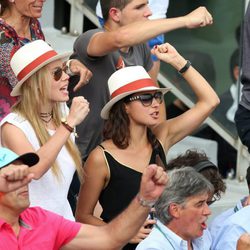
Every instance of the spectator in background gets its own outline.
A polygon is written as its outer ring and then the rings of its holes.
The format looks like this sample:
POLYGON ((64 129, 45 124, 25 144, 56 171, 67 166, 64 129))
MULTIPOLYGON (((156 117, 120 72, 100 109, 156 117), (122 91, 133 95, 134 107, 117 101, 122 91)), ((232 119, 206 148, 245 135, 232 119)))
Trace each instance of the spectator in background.
POLYGON ((179 169, 175 169, 168 172, 169 178, 168 182, 163 193, 155 204, 155 211, 157 222, 148 237, 137 246, 136 250, 149 250, 153 249, 155 250, 190 249, 198 250, 205 249, 209 249, 203 241, 199 241, 194 242, 194 239, 201 238, 205 229, 207 228, 206 221, 211 213, 207 203, 213 191, 213 186, 209 181, 195 170, 193 168, 187 167, 189 165, 184 165, 185 167, 179 169))
MULTIPOLYGON (((45 0, 37 0, 33 1, 27 0, 0 0, 0 35, 1 33, 0 42, 0 96, 0 121, 9 113, 12 105, 17 101, 17 97, 10 96, 10 93, 17 83, 18 81, 10 66, 10 61, 13 54, 22 46, 31 41, 39 39, 45 40, 45 38, 39 23, 38 18, 41 18, 43 6, 45 0)), ((80 74, 82 76, 74 89, 75 91, 81 86, 86 83, 86 79, 91 79, 91 72, 77 60, 73 60, 68 63, 69 68, 68 72, 80 74)))
POLYGON ((248 187, 249 192, 248 196, 243 197, 236 205, 236 206, 229 209, 223 212, 217 216, 213 219, 209 226, 209 230, 211 234, 212 238, 213 246, 214 248, 219 241, 220 241, 221 233, 220 233, 222 228, 224 227, 224 223, 228 221, 231 216, 250 204, 250 167, 248 167, 246 174, 246 179, 248 187))
POLYGON ((233 102, 226 114, 227 119, 232 122, 234 123, 234 120, 235 114, 237 110, 239 101, 238 98, 238 92, 239 94, 238 87, 238 83, 240 86, 240 92, 242 88, 242 84, 238 81, 240 76, 240 65, 239 67, 240 61, 240 55, 239 48, 238 48, 234 50, 230 58, 230 72, 231 78, 233 83, 230 88, 230 93, 233 100, 233 102))
POLYGON ((59 214, 74 221, 74 217, 67 199, 67 195, 71 181, 76 169, 82 178, 82 163, 79 151, 74 143, 74 127, 84 120, 89 110, 89 105, 86 99, 79 97, 74 98, 67 117, 64 117, 65 112, 63 112, 60 103, 68 101, 69 97, 68 92, 69 77, 64 71, 63 59, 68 56, 68 53, 59 55, 43 40, 35 40, 21 47, 13 56, 10 62, 11 67, 16 76, 19 81, 15 86, 11 93, 12 96, 19 96, 19 101, 12 107, 12 112, 5 117, 1 122, 0 139, 2 145, 9 148, 19 154, 30 152, 37 152, 40 158, 39 162, 30 168, 30 172, 34 174, 34 179, 30 184, 31 206, 39 206, 59 214))
POLYGON ((242 42, 243 46, 242 55, 242 69, 241 82, 243 86, 242 89, 241 93, 241 97, 236 114, 235 115, 235 123, 237 128, 238 134, 243 144, 247 147, 249 152, 250 152, 250 73, 249 69, 250 65, 250 13, 250 4, 248 4, 247 10, 244 17, 243 33, 242 42))
MULTIPOLYGON (((166 15, 169 4, 169 0, 159 0, 157 1, 153 0, 149 0, 148 3, 149 7, 152 12, 152 14, 149 18, 150 20, 167 18, 166 17, 166 15)), ((156 56, 152 54, 151 57, 153 61, 153 66, 152 75, 153 79, 156 79, 160 69, 160 61, 156 56)), ((153 38, 148 41, 148 44, 151 49, 155 46, 158 45, 163 44, 165 40, 164 38, 164 34, 161 34, 153 38)), ((98 18, 101 25, 102 26, 104 26, 104 21, 102 16, 102 12, 100 2, 100 0, 99 0, 96 7, 96 14, 98 18)))

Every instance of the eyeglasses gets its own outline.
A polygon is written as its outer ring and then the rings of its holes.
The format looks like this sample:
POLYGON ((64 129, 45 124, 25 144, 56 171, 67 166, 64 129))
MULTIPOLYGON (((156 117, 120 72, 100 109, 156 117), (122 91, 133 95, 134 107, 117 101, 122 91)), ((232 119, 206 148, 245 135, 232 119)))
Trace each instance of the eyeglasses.
POLYGON ((140 101, 143 105, 143 106, 147 107, 151 105, 152 105, 153 99, 154 98, 160 105, 163 101, 163 96, 162 92, 160 92, 158 91, 153 94, 149 93, 141 94, 142 95, 133 96, 129 97, 127 101, 126 99, 126 102, 130 102, 138 100, 140 100, 140 101))
POLYGON ((214 195, 211 200, 207 201, 207 205, 210 206, 211 205, 218 200, 214 195))
POLYGON ((67 71, 66 70, 66 67, 57 67, 52 73, 53 77, 55 81, 59 81, 61 79, 63 72, 67 71))

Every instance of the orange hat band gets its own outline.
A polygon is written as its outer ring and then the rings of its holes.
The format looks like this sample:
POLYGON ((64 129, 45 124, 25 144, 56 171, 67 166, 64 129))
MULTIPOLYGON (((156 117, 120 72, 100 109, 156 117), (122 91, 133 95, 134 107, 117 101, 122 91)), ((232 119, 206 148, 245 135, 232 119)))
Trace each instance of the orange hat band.
POLYGON ((146 78, 144 79, 142 79, 131 82, 130 83, 123 86, 114 91, 111 95, 111 98, 113 98, 121 94, 132 91, 136 90, 140 91, 140 89, 148 87, 156 87, 152 79, 146 78))
POLYGON ((56 51, 52 50, 50 51, 49 51, 40 56, 33 61, 20 71, 17 76, 18 81, 20 81, 27 75, 35 68, 41 64, 45 61, 57 55, 58 55, 56 51))

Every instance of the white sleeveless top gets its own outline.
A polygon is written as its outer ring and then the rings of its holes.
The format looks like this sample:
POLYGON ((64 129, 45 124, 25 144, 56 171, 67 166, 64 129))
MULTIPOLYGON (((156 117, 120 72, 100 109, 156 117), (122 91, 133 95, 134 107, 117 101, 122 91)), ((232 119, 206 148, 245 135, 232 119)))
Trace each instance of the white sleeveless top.
MULTIPOLYGON (((38 180, 33 180, 29 185, 29 193, 31 205, 29 206, 39 206, 43 208, 63 216, 63 217, 75 221, 70 205, 67 199, 68 190, 72 180, 75 170, 76 170, 74 162, 72 159, 65 146, 63 146, 56 160, 61 172, 60 178, 56 178, 50 169, 38 180)), ((19 115, 15 113, 10 113, 1 121, 0 126, 7 122, 21 129, 29 141, 32 145, 36 152, 40 147, 39 143, 34 130, 29 122, 19 115)), ((56 132, 49 129, 49 133, 51 136, 56 132)), ((73 135, 71 139, 74 140, 73 135)), ((1 133, 1 127, 0 130, 1 133)))

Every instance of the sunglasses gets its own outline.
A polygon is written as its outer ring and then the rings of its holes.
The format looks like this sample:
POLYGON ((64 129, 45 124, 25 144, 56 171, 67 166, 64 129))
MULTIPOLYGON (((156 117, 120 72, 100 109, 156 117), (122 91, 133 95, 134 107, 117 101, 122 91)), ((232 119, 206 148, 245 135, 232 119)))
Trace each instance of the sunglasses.
POLYGON ((53 77, 55 81, 59 81, 61 79, 63 72, 67 71, 66 70, 66 67, 62 66, 64 67, 57 67, 52 73, 53 77))
POLYGON ((143 94, 135 96, 132 96, 127 99, 126 102, 130 102, 138 100, 140 100, 140 101, 143 105, 143 106, 147 107, 151 105, 152 105, 153 99, 155 99, 160 105, 163 101, 163 96, 162 92, 155 92, 154 94, 148 93, 143 94))

